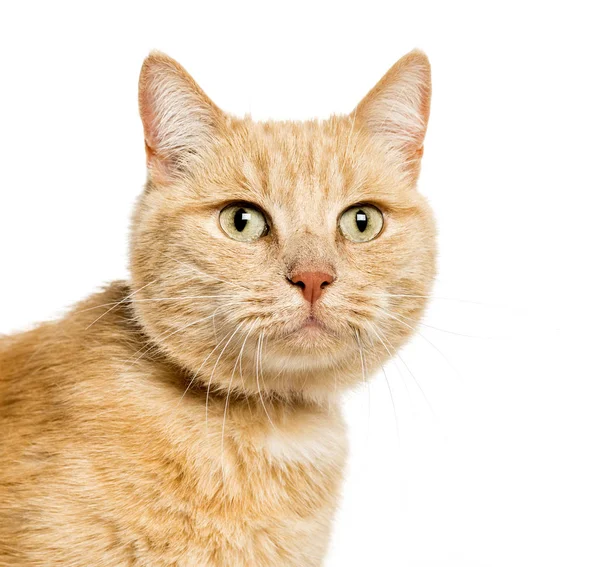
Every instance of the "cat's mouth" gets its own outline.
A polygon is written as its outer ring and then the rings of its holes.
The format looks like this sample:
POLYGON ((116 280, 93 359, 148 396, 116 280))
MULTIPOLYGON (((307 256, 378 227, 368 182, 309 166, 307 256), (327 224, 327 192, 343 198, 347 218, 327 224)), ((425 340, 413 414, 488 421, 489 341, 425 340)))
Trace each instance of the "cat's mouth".
POLYGON ((332 330, 318 317, 313 314, 311 314, 298 321, 290 327, 281 335, 279 335, 279 340, 283 340, 294 348, 300 347, 303 349, 308 346, 312 345, 315 341, 319 342, 326 337, 333 338, 334 334, 332 330))
POLYGON ((322 319, 314 314, 310 314, 299 323, 291 334, 301 340, 305 344, 310 344, 316 341, 320 341, 326 337, 333 338, 336 334, 322 319))

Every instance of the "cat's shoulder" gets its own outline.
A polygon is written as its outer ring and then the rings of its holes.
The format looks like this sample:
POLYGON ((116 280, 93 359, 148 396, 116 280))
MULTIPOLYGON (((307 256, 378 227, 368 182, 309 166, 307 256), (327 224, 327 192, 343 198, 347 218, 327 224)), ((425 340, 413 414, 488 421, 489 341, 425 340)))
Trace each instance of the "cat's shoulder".
POLYGON ((66 386, 72 379, 82 383, 95 374, 98 369, 127 359, 146 345, 146 338, 133 313, 130 302, 131 292, 127 282, 115 281, 78 303, 60 318, 42 323, 27 331, 0 337, 0 401, 3 391, 16 390, 30 392, 43 388, 47 390, 59 384, 66 386))

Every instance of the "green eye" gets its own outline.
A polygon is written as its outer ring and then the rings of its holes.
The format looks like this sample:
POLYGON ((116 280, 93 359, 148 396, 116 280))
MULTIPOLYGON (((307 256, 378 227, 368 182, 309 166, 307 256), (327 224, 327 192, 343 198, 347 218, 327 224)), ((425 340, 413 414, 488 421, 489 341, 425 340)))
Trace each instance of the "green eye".
POLYGON ((371 240, 378 236, 383 227, 383 215, 377 208, 371 205, 362 205, 360 206, 354 206, 346 210, 340 218, 339 224, 340 230, 344 237, 353 242, 366 242, 371 240))
POLYGON ((269 228, 264 215, 258 208, 250 205, 241 205, 229 205, 222 210, 219 218, 220 224, 225 233, 231 238, 238 241, 249 242, 254 241, 267 234, 269 228))

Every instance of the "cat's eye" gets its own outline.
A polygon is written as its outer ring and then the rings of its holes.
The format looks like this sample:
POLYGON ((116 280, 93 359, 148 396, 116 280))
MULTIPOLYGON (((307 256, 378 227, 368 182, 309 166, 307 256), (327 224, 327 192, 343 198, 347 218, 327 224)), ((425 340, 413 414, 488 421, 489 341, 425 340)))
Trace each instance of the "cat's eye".
POLYGON ((359 205, 348 208, 341 216, 339 222, 340 230, 344 237, 353 242, 366 242, 371 240, 378 236, 383 227, 383 215, 380 210, 371 205, 359 205))
POLYGON ((219 219, 222 229, 229 237, 235 240, 245 242, 252 242, 267 234, 269 229, 267 222, 263 213, 255 206, 243 204, 234 204, 226 207, 221 211, 219 219))

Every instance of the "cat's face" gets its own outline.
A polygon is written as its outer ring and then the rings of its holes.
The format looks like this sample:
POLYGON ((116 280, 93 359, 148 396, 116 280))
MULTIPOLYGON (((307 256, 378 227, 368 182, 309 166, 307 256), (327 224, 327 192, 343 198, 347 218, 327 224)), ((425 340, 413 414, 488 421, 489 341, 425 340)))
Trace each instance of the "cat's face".
POLYGON ((415 188, 429 108, 429 67, 424 55, 413 52, 398 62, 350 116, 300 123, 255 123, 248 119, 235 119, 220 111, 173 60, 153 53, 144 64, 140 84, 140 108, 144 123, 150 180, 134 217, 131 251, 134 308, 147 333, 169 356, 214 390, 276 393, 318 399, 363 380, 398 348, 413 331, 426 302, 434 273, 435 239, 430 210, 415 188))

